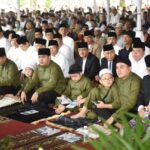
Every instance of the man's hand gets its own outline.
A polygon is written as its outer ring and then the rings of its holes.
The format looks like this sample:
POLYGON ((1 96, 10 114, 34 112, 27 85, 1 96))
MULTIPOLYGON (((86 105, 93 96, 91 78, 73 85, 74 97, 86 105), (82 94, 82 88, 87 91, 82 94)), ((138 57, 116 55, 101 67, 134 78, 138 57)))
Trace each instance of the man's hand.
POLYGON ((98 109, 99 108, 102 109, 105 108, 105 103, 101 101, 96 105, 98 109))
POLYGON ((114 119, 115 118, 111 117, 107 119, 106 124, 111 125, 114 121, 114 119))
POLYGON ((77 106, 79 107, 81 107, 79 106, 85 102, 85 98, 83 99, 79 99, 81 100, 77 101, 77 106))
POLYGON ((25 92, 23 90, 21 93, 21 100, 24 105, 25 101, 27 101, 27 97, 25 92))
POLYGON ((77 101, 81 101, 79 100, 83 99, 82 95, 80 95, 77 97, 77 101))
POLYGON ((36 103, 38 100, 38 96, 39 96, 37 92, 34 92, 31 98, 32 103, 36 103))

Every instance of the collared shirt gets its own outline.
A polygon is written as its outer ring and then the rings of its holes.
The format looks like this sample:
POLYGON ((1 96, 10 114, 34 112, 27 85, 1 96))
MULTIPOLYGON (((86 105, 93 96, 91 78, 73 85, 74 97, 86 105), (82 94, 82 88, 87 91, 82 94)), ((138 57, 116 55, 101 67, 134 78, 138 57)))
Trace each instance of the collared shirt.
POLYGON ((8 58, 14 62, 17 66, 19 69, 19 57, 18 53, 21 51, 20 48, 15 48, 13 45, 8 52, 7 55, 8 58))
POLYGON ((63 43, 69 47, 72 51, 74 54, 74 41, 71 37, 67 36, 66 36, 64 37, 63 38, 63 43))
POLYGON ((87 61, 87 57, 85 58, 83 58, 82 68, 82 72, 84 75, 86 61, 87 61))
POLYGON ((66 44, 62 44, 60 48, 59 47, 59 52, 60 52, 65 56, 68 61, 70 67, 73 63, 74 65, 75 60, 74 59, 74 53, 66 44))
POLYGON ((69 65, 67 60, 64 55, 60 52, 59 52, 54 56, 51 55, 51 59, 57 64, 59 65, 63 73, 65 78, 69 76, 68 73, 69 69, 69 65))
POLYGON ((5 49, 6 55, 9 50, 11 46, 10 42, 9 41, 9 40, 4 37, 0 38, 0 47, 4 47, 5 49))
POLYGON ((142 78, 146 75, 148 74, 145 62, 144 57, 142 57, 139 61, 135 61, 132 55, 132 53, 130 53, 129 58, 131 62, 132 66, 131 65, 132 72, 136 73, 136 74, 142 78))

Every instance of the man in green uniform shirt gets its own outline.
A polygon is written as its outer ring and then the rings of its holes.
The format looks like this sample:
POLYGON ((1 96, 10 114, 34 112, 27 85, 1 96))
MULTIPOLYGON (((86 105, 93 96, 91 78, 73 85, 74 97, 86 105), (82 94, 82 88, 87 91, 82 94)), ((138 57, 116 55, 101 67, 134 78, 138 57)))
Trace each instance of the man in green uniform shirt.
POLYGON ((20 84, 19 73, 17 69, 17 67, 15 63, 8 59, 7 59, 6 55, 5 50, 4 48, 0 48, 0 96, 2 97, 7 94, 11 94, 16 95, 18 91, 20 88, 20 84))
POLYGON ((123 58, 119 60, 116 65, 116 70, 118 78, 117 77, 116 82, 119 92, 119 97, 120 97, 118 101, 115 101, 110 104, 107 104, 103 102, 100 103, 99 108, 104 109, 104 108, 113 109, 117 109, 110 117, 106 122, 107 124, 111 124, 115 121, 114 120, 118 119, 121 113, 125 113, 133 110, 135 105, 136 105, 140 90, 141 85, 141 81, 140 77, 135 74, 131 72, 131 63, 129 59, 128 59, 123 58))
POLYGON ((54 104, 55 102, 55 98, 60 95, 62 94, 62 93, 65 89, 65 80, 62 72, 59 66, 51 60, 50 59, 50 50, 47 48, 42 48, 38 50, 39 65, 38 66, 34 72, 33 76, 30 82, 27 83, 23 90, 21 94, 21 100, 23 103, 31 98, 31 100, 33 104, 36 103, 41 105, 41 104, 47 107, 50 104, 54 104), (35 92, 30 92, 33 91, 35 92))

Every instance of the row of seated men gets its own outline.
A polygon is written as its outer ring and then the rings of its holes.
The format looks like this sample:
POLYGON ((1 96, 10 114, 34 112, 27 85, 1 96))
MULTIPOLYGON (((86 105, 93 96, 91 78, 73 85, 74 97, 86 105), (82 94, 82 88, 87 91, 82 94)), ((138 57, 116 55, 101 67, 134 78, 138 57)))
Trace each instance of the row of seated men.
MULTIPOLYGON (((31 103, 34 105, 38 105, 46 108, 53 107, 58 114, 66 110, 65 105, 63 105, 57 101, 57 97, 64 95, 72 100, 76 100, 78 106, 76 111, 80 111, 79 113, 73 116, 73 118, 86 117, 92 116, 96 117, 99 116, 107 120, 107 123, 110 124, 117 120, 121 113, 130 111, 132 112, 136 105, 142 104, 147 106, 149 102, 150 68, 150 55, 145 57, 145 63, 147 66, 147 70, 148 74, 142 79, 137 75, 131 71, 131 63, 129 59, 125 57, 118 58, 115 62, 115 73, 106 67, 99 72, 100 69, 98 61, 95 56, 88 52, 88 47, 86 42, 79 42, 77 45, 80 56, 77 60, 75 64, 71 65, 68 72, 68 79, 65 79, 63 73, 61 69, 51 58, 51 53, 50 49, 46 48, 42 48, 38 49, 37 54, 39 65, 35 68, 31 65, 27 65, 22 72, 21 76, 15 63, 10 60, 6 57, 6 53, 4 48, 0 48, 0 96, 2 97, 7 94, 11 94, 19 96, 23 104, 24 103, 31 103), (93 81, 95 80, 98 81, 98 85, 96 86, 93 81), (89 58, 91 61, 85 60, 89 58), (93 110, 93 103, 95 107, 93 110), (84 67, 87 65, 89 68, 84 67), (24 78, 22 75, 23 72, 24 78)), ((108 56, 114 55, 115 57, 113 46, 110 44, 103 47, 105 52, 109 53, 108 56)), ((142 50, 144 49, 142 43, 136 41, 134 47, 142 50)), ((57 46, 57 42, 53 40, 49 42, 52 49, 57 46)))

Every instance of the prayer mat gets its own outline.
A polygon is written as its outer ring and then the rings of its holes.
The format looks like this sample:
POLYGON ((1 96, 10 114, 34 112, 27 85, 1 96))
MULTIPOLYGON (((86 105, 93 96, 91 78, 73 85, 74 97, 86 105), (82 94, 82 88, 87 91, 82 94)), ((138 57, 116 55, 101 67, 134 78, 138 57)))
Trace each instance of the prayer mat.
MULTIPOLYGON (((42 128, 44 127, 40 127, 40 128, 21 133, 22 134, 17 134, 17 135, 12 137, 14 142, 14 145, 13 150, 21 149, 21 148, 25 150, 36 150, 41 147, 45 150, 61 150, 67 146, 71 146, 72 143, 70 142, 68 142, 58 138, 57 137, 65 133, 65 132, 60 130, 60 132, 54 134, 49 136, 42 135, 43 134, 41 131, 41 134, 38 132, 34 132, 42 128)), ((56 128, 55 129, 56 131, 56 128)))
POLYGON ((9 118, 13 118, 12 119, 28 123, 32 122, 36 120, 40 120, 39 119, 51 116, 54 114, 54 110, 50 109, 39 108, 32 106, 34 105, 28 104, 16 104, 9 106, 5 107, 0 110, 0 114, 1 116, 5 116, 9 118))

